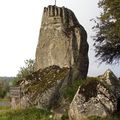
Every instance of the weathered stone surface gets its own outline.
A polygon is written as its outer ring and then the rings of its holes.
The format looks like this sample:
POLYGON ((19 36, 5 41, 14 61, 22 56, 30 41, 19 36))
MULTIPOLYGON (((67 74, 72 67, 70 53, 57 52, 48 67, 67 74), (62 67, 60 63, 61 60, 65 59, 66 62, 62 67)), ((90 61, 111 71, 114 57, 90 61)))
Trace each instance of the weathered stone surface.
POLYGON ((109 86, 109 87, 113 92, 114 90, 114 95, 118 98, 120 95, 120 81, 109 68, 104 74, 105 75, 99 76, 101 83, 102 81, 105 85, 109 86))
POLYGON ((73 12, 70 10, 64 7, 50 6, 46 7, 48 8, 44 8, 44 10, 41 27, 39 37, 38 43, 36 51, 35 70, 43 69, 50 66, 55 65, 56 65, 62 68, 64 67, 73 68, 72 72, 74 79, 78 77, 84 78, 87 76, 89 60, 88 62, 88 49, 87 36, 86 32, 82 26, 80 25, 73 12))
MULTIPOLYGON (((60 68, 59 66, 55 66, 55 65, 46 68, 42 70, 41 69, 35 72, 28 76, 23 80, 22 81, 20 85, 22 89, 23 93, 22 99, 21 99, 23 103, 27 104, 26 106, 32 106, 36 106, 40 108, 50 108, 58 104, 60 94, 59 91, 68 73, 69 69, 64 67, 65 68, 60 68)), ((24 104, 23 105, 25 106, 24 104)))
MULTIPOLYGON (((74 80, 78 80, 81 78, 86 78, 87 75, 89 62, 88 57, 88 51, 87 34, 84 28, 80 25, 73 12, 65 7, 49 6, 46 8, 44 8, 43 16, 40 31, 38 43, 36 51, 35 68, 35 72, 23 79, 20 83, 20 85, 22 88, 23 95, 20 102, 24 104, 21 105, 28 107, 29 106, 36 106, 40 108, 48 108, 53 107, 55 108, 57 104, 55 103, 59 103, 59 98, 61 101, 61 105, 63 102, 65 106, 66 104, 64 101, 64 97, 62 95, 62 90, 74 80)), ((66 109, 66 106, 65 107, 62 106, 60 110, 60 117, 63 111, 64 113, 64 108, 66 109)))
POLYGON ((118 104, 120 105, 119 101, 120 95, 120 82, 114 74, 109 70, 107 70, 104 75, 100 76, 99 76, 98 80, 92 80, 87 82, 81 86, 79 88, 70 106, 69 111, 69 119, 72 120, 83 120, 88 118, 89 117, 94 116, 105 117, 114 112, 120 108, 120 106, 118 106, 118 104))

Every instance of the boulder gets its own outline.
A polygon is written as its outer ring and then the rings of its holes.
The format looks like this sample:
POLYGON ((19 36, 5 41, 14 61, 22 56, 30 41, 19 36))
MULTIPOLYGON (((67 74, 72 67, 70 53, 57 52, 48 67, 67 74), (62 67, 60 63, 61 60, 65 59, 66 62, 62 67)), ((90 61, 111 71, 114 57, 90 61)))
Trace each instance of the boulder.
POLYGON ((72 78, 70 79, 85 78, 86 78, 87 75, 89 62, 88 57, 88 51, 87 34, 84 28, 79 23, 73 12, 71 10, 64 7, 50 6, 44 8, 44 9, 41 26, 39 36, 38 43, 36 51, 35 67, 35 71, 40 70, 38 69, 43 69, 50 66, 55 65, 59 66, 61 68, 65 67, 72 68, 71 72, 70 74, 72 78))
POLYGON ((97 80, 93 80, 87 81, 82 85, 79 88, 71 104, 70 103, 69 112, 69 119, 72 120, 83 120, 93 116, 101 117, 105 117, 112 114, 113 113, 118 110, 120 110, 120 90, 120 83, 119 79, 115 76, 111 70, 107 70, 104 74, 104 75, 98 77, 97 80))
POLYGON ((23 103, 21 106, 23 105, 23 107, 35 106, 39 108, 45 109, 54 107, 59 104, 58 103, 60 95, 60 89, 63 84, 66 77, 68 73, 69 69, 64 67, 65 68, 61 68, 58 66, 53 65, 53 66, 48 67, 42 70, 41 69, 33 73, 22 80, 20 84, 22 91, 22 95, 24 96, 21 96, 21 103, 23 103))

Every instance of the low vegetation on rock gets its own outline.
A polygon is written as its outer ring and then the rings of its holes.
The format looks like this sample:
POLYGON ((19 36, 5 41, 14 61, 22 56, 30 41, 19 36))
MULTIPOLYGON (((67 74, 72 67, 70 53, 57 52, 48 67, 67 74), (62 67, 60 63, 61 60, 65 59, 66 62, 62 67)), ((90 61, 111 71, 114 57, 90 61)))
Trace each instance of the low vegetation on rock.
POLYGON ((60 80, 64 79, 64 78, 68 71, 68 68, 61 68, 57 66, 53 65, 55 66, 51 66, 46 68, 42 70, 41 69, 36 72, 35 72, 30 75, 26 77, 26 81, 28 81, 28 84, 25 85, 25 89, 28 90, 25 92, 33 92, 38 91, 36 92, 42 93, 48 89, 54 86, 54 84, 60 80))

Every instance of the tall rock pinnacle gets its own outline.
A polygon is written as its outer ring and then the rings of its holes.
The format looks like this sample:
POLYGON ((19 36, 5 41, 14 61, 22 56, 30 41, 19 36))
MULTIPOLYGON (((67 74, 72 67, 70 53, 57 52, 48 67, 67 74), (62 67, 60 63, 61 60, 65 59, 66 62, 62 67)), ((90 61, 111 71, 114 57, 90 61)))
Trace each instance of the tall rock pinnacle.
POLYGON ((65 67, 72 68, 77 71, 75 72, 79 75, 76 75, 84 78, 87 76, 89 62, 88 57, 88 51, 87 34, 83 27, 80 25, 77 19, 72 11, 64 7, 50 6, 44 8, 44 9, 40 31, 38 43, 36 51, 35 68, 35 70, 43 69, 50 66, 55 65, 56 65, 62 68, 65 67))

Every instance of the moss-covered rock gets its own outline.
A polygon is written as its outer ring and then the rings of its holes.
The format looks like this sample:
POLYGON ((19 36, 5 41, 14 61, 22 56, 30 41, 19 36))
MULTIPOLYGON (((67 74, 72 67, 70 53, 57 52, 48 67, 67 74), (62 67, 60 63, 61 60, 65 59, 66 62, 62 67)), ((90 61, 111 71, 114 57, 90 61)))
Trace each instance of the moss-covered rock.
POLYGON ((83 120, 89 117, 93 116, 97 116, 103 118, 113 114, 119 107, 120 109, 119 97, 120 99, 120 82, 114 74, 109 70, 107 70, 104 74, 100 76, 96 79, 97 78, 93 79, 87 80, 81 85, 80 85, 78 90, 71 104, 70 103, 69 116, 70 120, 74 119, 77 120, 83 120))
POLYGON ((28 105, 28 102, 30 106, 36 106, 42 108, 47 108, 51 107, 56 104, 60 96, 60 92, 59 90, 64 82, 67 75, 69 71, 69 69, 64 67, 65 68, 61 68, 55 65, 48 67, 42 70, 41 69, 33 73, 22 80, 20 84, 22 88, 23 92, 23 97, 25 101, 25 98, 28 105))
POLYGON ((26 77, 26 81, 30 81, 29 83, 24 86, 26 90, 26 92, 35 92, 37 89, 37 92, 42 93, 44 92, 55 85, 57 81, 58 83, 60 79, 61 80, 64 79, 64 78, 66 75, 68 71, 68 68, 61 68, 57 66, 53 65, 55 66, 51 66, 46 68, 42 70, 41 69, 36 72, 35 72, 30 75, 26 77))

